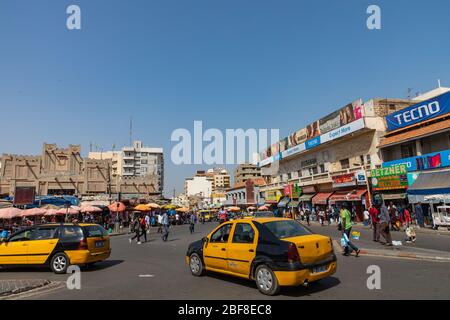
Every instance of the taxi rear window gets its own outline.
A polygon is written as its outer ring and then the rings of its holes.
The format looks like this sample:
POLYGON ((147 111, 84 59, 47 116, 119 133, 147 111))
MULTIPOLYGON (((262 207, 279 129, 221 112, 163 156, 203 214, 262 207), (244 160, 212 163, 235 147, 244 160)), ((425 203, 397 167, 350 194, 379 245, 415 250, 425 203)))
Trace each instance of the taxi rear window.
POLYGON ((61 232, 60 238, 65 241, 79 241, 83 239, 84 237, 81 227, 77 226, 65 226, 63 227, 62 227, 60 232, 61 232))
POLYGON ((107 236, 108 234, 106 230, 103 227, 99 226, 85 226, 84 229, 87 237, 89 238, 96 237, 100 237, 107 236))
POLYGON ((309 230, 299 223, 300 222, 289 220, 282 220, 278 221, 272 221, 263 224, 279 239, 300 236, 308 235, 313 234, 309 230))

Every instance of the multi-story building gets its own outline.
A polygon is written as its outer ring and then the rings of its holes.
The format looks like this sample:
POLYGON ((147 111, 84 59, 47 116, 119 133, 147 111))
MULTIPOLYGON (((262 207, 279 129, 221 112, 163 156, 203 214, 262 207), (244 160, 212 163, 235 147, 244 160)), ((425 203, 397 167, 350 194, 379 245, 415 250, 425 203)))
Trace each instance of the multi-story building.
POLYGON ((450 89, 441 87, 414 98, 414 105, 400 111, 392 113, 386 116, 387 132, 383 136, 378 146, 380 149, 383 162, 382 166, 384 170, 374 171, 372 175, 372 188, 377 191, 383 200, 405 204, 407 199, 412 204, 420 202, 427 203, 431 202, 438 203, 443 200, 441 196, 447 194, 447 202, 450 202, 450 89))
POLYGON ((261 205, 265 203, 264 194, 261 189, 265 184, 264 178, 256 178, 254 179, 249 179, 244 182, 235 185, 227 190, 226 195, 225 205, 240 206, 242 207, 257 206, 261 205))
POLYGON ((14 196, 15 187, 26 186, 35 187, 37 195, 97 195, 104 194, 108 196, 119 193, 124 194, 133 194, 137 197, 148 197, 158 195, 158 192, 155 188, 156 182, 153 178, 145 179, 139 177, 126 179, 119 178, 112 175, 112 159, 90 159, 81 157, 81 145, 71 145, 67 148, 59 148, 54 144, 45 144, 43 146, 42 154, 37 156, 15 155, 3 154, 0 159, 0 195, 14 196))
POLYGON ((126 178, 139 178, 143 179, 148 176, 156 178, 157 182, 155 186, 158 192, 162 194, 164 185, 164 167, 163 148, 155 148, 145 147, 141 141, 134 141, 132 146, 128 146, 119 151, 95 152, 89 152, 89 159, 109 159, 112 163, 112 170, 113 176, 118 176, 126 178))
POLYGON ((289 200, 303 207, 312 207, 336 205, 340 206, 345 203, 354 209, 361 216, 363 207, 371 201, 367 178, 370 169, 381 167, 381 159, 377 148, 380 138, 386 130, 384 116, 413 104, 410 100, 394 99, 372 99, 363 104, 360 99, 293 133, 288 137, 271 146, 260 154, 260 160, 259 165, 262 169, 262 174, 268 182, 267 186, 260 189, 265 192, 266 203, 277 205, 285 210, 289 200), (299 192, 285 192, 294 189, 299 192))
POLYGON ((193 177, 185 179, 185 186, 184 191, 187 196, 199 196, 203 198, 210 198, 212 193, 213 182, 213 178, 204 171, 197 171, 193 177))
POLYGON ((255 179, 261 177, 261 172, 260 168, 256 165, 248 163, 243 163, 245 164, 241 164, 235 169, 234 180, 234 184, 239 184, 244 183, 248 180, 251 179, 255 179))

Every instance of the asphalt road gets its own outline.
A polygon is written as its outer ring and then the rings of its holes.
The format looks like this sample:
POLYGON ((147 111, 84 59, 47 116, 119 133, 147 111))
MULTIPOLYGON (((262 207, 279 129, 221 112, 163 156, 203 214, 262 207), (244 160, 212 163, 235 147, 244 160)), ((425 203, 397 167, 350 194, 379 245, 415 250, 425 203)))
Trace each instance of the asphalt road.
MULTIPOLYGON (((88 269, 82 269, 81 290, 70 290, 64 288, 30 297, 28 299, 175 299, 179 300, 194 299, 363 299, 450 299, 450 263, 444 263, 369 257, 344 257, 338 254, 338 270, 335 275, 308 287, 284 288, 277 297, 268 297, 260 294, 253 282, 212 274, 199 278, 193 277, 185 263, 184 256, 189 243, 202 237, 216 225, 211 223, 198 226, 195 235, 189 234, 188 226, 172 227, 169 242, 164 243, 153 229, 149 242, 141 245, 129 244, 127 236, 113 237, 111 241, 113 250, 112 256, 108 260, 88 269), (369 290, 366 285, 368 276, 367 269, 371 264, 381 267, 381 290, 369 290)), ((0 279, 47 279, 57 281, 66 281, 68 275, 56 275, 45 269, 17 268, 10 269, 0 270, 0 279)))

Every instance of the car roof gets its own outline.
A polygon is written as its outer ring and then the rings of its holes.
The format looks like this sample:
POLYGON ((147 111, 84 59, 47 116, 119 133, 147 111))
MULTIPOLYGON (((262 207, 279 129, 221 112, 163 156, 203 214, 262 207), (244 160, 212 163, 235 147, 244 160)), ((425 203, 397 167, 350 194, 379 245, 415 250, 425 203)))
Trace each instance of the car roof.
MULTIPOLYGON (((254 217, 256 218, 252 218, 252 220, 255 220, 261 223, 265 223, 277 221, 293 221, 293 219, 286 218, 272 217, 260 217, 262 218, 254 217)), ((248 219, 237 219, 237 220, 232 221, 237 223, 240 222, 247 222, 250 220, 248 219)))
POLYGON ((83 227, 88 226, 96 226, 99 224, 91 223, 78 223, 80 224, 74 223, 49 223, 47 224, 43 224, 32 226, 35 227, 46 227, 63 226, 79 226, 83 227))

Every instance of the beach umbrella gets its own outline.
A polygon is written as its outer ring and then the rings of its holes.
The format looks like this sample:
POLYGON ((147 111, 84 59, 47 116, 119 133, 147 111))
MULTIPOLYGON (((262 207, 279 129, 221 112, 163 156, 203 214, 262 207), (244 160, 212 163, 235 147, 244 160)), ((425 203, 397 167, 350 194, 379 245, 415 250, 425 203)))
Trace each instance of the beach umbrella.
POLYGON ((189 209, 187 208, 184 207, 180 208, 174 210, 178 212, 185 213, 189 211, 189 209))
POLYGON ((108 204, 108 209, 113 212, 122 212, 126 210, 126 205, 121 202, 115 202, 109 205, 108 204))
POLYGON ((251 206, 246 209, 248 210, 256 210, 256 207, 252 206, 251 206))
POLYGON ((52 209, 59 210, 57 209, 61 208, 55 205, 49 204, 39 207, 42 209, 47 209, 45 210, 52 209))
POLYGON ((264 210, 268 210, 268 207, 263 205, 264 206, 261 206, 257 209, 263 211, 264 210))
POLYGON ((81 208, 81 212, 84 213, 90 213, 100 212, 104 211, 100 208, 95 206, 84 206, 81 208))
POLYGON ((62 208, 56 211, 56 214, 59 215, 63 215, 67 214, 70 215, 74 215, 80 213, 78 212, 80 211, 75 209, 71 207, 69 208, 62 208))
POLYGON ((178 207, 172 204, 169 204, 162 207, 165 209, 174 209, 178 207))
POLYGON ((45 214, 43 215, 46 216, 50 216, 59 215, 57 214, 58 210, 58 209, 47 209, 45 214))
POLYGON ((30 209, 27 209, 22 211, 21 216, 23 217, 27 217, 43 215, 47 212, 47 210, 42 208, 34 208, 30 209))
POLYGON ((230 206, 232 207, 225 208, 229 211, 240 211, 241 209, 240 208, 235 206, 230 206))
POLYGON ((161 208, 161 206, 155 203, 151 203, 147 204, 148 207, 152 209, 157 209, 161 208))
POLYGON ((78 206, 72 205, 70 208, 75 210, 79 212, 80 212, 82 208, 78 206))
POLYGON ((21 216, 22 210, 12 207, 8 207, 10 208, 6 208, 0 209, 0 219, 10 219, 14 218, 19 217, 21 216))
POLYGON ((145 204, 140 204, 138 205, 134 208, 134 209, 138 211, 150 211, 150 208, 145 204))

